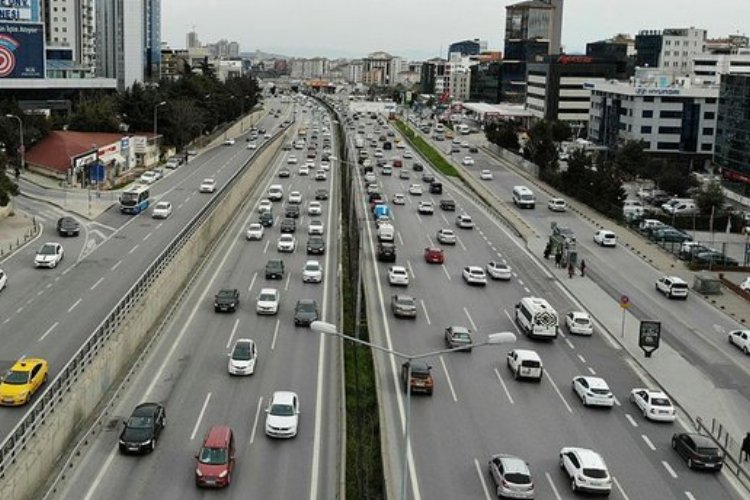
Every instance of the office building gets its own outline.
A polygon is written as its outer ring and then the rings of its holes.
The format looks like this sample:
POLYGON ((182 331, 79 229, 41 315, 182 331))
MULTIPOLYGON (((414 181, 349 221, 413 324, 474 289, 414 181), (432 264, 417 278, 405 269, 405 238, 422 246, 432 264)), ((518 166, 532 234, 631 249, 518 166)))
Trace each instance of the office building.
POLYGON ((450 94, 451 98, 456 101, 468 101, 470 94, 470 82, 471 72, 469 67, 458 66, 451 69, 448 83, 449 87, 447 90, 450 94))
POLYGON ((420 74, 420 88, 422 93, 429 94, 441 94, 445 86, 443 77, 447 74, 447 60, 440 58, 433 58, 422 63, 422 66, 420 74), (440 82, 440 93, 436 89, 436 82, 439 78, 440 82))
POLYGON ((463 56, 479 55, 482 52, 487 50, 487 42, 479 39, 475 39, 471 40, 465 40, 453 43, 449 45, 448 56, 450 59, 451 54, 458 53, 463 56))
POLYGON ((499 103, 501 98, 501 77, 502 65, 500 61, 482 61, 471 67, 469 100, 473 102, 483 102, 493 104, 499 103))
POLYGON ((401 69, 401 58, 395 57, 385 52, 374 52, 362 59, 363 67, 363 83, 370 85, 392 85, 395 81, 394 77, 401 69))
POLYGON ((706 83, 715 84, 719 83, 723 75, 738 74, 750 74, 750 49, 745 48, 743 49, 737 49, 736 53, 728 54, 721 53, 715 54, 704 53, 694 56, 693 63, 693 74, 706 83))
POLYGON ((616 74, 613 77, 617 79, 627 79, 634 75, 636 57, 635 40, 628 35, 623 34, 619 34, 609 39, 588 43, 586 44, 586 56, 599 60, 607 60, 615 62, 617 66, 616 74))
POLYGON ((750 192, 750 75, 729 74, 722 77, 719 93, 718 118, 716 129, 716 137, 713 161, 721 168, 722 177, 727 180, 741 183, 746 185, 745 192, 750 192))
POLYGON ((59 0, 53 3, 45 2, 42 6, 42 16, 44 21, 46 44, 45 54, 48 68, 52 73, 47 76, 55 78, 90 78, 95 76, 96 68, 96 52, 95 48, 96 26, 94 15, 94 0, 59 0))
POLYGON ((679 28, 665 29, 661 31, 655 30, 643 30, 636 36, 635 45, 637 53, 636 62, 637 66, 642 67, 660 68, 665 73, 684 76, 689 75, 693 69, 692 64, 694 56, 706 52, 706 30, 692 28, 679 28))
POLYGON ((96 0, 97 50, 97 76, 116 79, 119 91, 130 87, 137 82, 143 82, 146 68, 145 59, 146 48, 145 35, 145 12, 144 0, 96 0))
POLYGON ((161 62, 161 0, 144 0, 144 35, 145 51, 144 55, 145 65, 145 72, 144 76, 147 81, 156 82, 160 77, 161 72, 160 68, 161 62))

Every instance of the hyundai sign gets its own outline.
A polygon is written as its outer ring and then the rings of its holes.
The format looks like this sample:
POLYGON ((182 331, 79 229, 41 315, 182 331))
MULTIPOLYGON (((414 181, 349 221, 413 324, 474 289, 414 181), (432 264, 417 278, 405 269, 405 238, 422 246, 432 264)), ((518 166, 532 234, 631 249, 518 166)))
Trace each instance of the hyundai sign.
POLYGON ((45 77, 45 51, 44 24, 18 23, 0 22, 0 79, 9 78, 28 79, 45 77))

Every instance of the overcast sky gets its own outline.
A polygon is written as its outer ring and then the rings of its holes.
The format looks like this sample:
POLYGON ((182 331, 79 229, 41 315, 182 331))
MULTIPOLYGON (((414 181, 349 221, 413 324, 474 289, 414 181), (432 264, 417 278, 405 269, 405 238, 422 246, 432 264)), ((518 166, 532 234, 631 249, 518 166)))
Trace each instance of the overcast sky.
MULTIPOLYGON (((475 38, 487 39, 489 50, 502 50, 506 5, 519 2, 504 0, 320 0, 316 2, 305 0, 162 0, 162 37, 173 48, 185 48, 187 32, 195 28, 203 44, 223 39, 238 41, 243 52, 256 50, 300 57, 361 57, 381 49, 409 59, 424 59, 439 55, 446 56, 447 46, 454 41, 475 38)), ((607 38, 617 33, 635 34, 642 29, 697 27, 708 29, 708 37, 718 37, 733 33, 748 33, 746 25, 750 22, 750 0, 565 0, 562 42, 568 53, 584 52, 586 42, 607 38)))

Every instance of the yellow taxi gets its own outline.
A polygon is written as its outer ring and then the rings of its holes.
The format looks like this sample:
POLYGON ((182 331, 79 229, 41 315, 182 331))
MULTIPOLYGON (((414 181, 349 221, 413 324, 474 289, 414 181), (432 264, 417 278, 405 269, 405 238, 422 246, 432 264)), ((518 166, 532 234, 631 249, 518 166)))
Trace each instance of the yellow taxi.
POLYGON ((16 406, 23 405, 29 402, 32 396, 41 386, 47 380, 48 374, 48 364, 46 360, 37 358, 26 358, 16 362, 10 369, 0 380, 0 405, 9 406, 16 406))

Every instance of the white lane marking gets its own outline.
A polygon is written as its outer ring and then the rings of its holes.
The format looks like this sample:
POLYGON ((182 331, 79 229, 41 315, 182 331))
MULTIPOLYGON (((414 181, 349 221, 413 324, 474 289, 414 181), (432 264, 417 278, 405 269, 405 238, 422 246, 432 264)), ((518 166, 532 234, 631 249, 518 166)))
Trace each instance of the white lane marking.
POLYGON ((593 375, 596 375, 596 371, 592 368, 591 367, 587 367, 589 372, 593 375))
POLYGON ((139 245, 137 244, 127 253, 130 254, 131 254, 135 252, 139 247, 139 245))
POLYGON ((508 399, 511 404, 514 404, 514 401, 510 393, 499 372, 497 368, 495 368, 494 371, 508 399))
POLYGON ((616 477, 612 477, 614 483, 621 494, 624 500, 629 500, 629 498, 620 484, 616 477))
POLYGON ((160 223, 154 228, 158 230, 158 229, 162 227, 163 223, 164 222, 160 222, 160 223))
POLYGON ((563 403, 567 410, 571 413, 573 413, 571 408, 559 389, 554 381, 550 375, 548 371, 545 370, 546 378, 551 384, 563 403))
POLYGON ((444 361, 444 357, 441 355, 439 358, 445 374, 453 400, 457 403, 458 402, 455 390, 454 389, 451 378, 450 377, 448 372, 447 367, 444 361))
POLYGON ((67 312, 69 313, 73 311, 82 301, 82 298, 79 298, 74 304, 70 306, 67 312))
POLYGON ((249 443, 251 444, 254 442, 259 421, 262 408, 263 398, 262 395, 259 399, 253 426, 249 443))
POLYGON ((202 407, 197 419, 193 430, 191 434, 190 440, 192 441, 195 437, 197 433, 206 409, 211 397, 211 392, 208 392, 205 399, 202 407))
POLYGON ((147 240, 152 236, 153 232, 149 232, 143 239, 143 241, 146 241, 147 240))
POLYGON ((288 291, 289 287, 289 285, 291 277, 291 273, 292 272, 288 273, 287 278, 284 289, 286 291, 288 291))
POLYGON ((239 325, 239 319, 236 319, 226 345, 226 349, 230 349, 229 348, 236 333, 239 325))
POLYGON ((643 434, 641 436, 644 441, 649 448, 653 451, 657 450, 656 449, 656 448, 650 440, 647 435, 643 434))
POLYGON ((638 427, 638 424, 636 420, 629 414, 625 414, 625 417, 633 427, 638 427))
POLYGON ((278 336, 280 321, 281 320, 277 319, 272 340, 271 348, 272 352, 275 348, 276 341, 278 336))
POLYGON ((483 474, 481 468, 480 464, 477 458, 474 458, 475 469, 476 469, 479 478, 484 494, 485 500, 492 500, 492 496, 491 496, 483 474))
POLYGON ((614 403, 618 406, 621 406, 621 404, 619 400, 616 396, 613 396, 614 403))
POLYGON ((424 300, 420 299, 420 301, 423 311, 425 318, 429 326, 430 325, 431 327, 431 323, 430 319, 424 300))
POLYGON ((665 461, 660 462, 662 463, 664 467, 672 478, 676 478, 678 477, 677 475, 670 465, 665 461))
POLYGON ((3 322, 3 324, 5 324, 9 322, 10 321, 10 317, 6 318, 3 322))
POLYGON ((478 331, 476 325, 473 320, 466 307, 463 307, 463 310, 471 325, 473 331, 474 331, 476 335, 478 331))
POLYGON ((107 470, 115 456, 117 448, 113 448, 104 464, 100 469, 91 485, 88 490, 83 500, 91 500, 92 497, 99 484, 100 484, 107 470))
POLYGON ((446 264, 441 264, 441 266, 445 274, 449 281, 451 278, 446 266, 444 265, 446 264))
POLYGON ((50 334, 59 324, 59 322, 55 322, 54 324, 50 326, 44 334, 39 338, 38 342, 40 342, 50 334))
POLYGON ((105 278, 103 277, 102 277, 90 287, 90 290, 94 290, 97 286, 103 282, 105 278))
POLYGON ((457 236, 456 239, 464 251, 468 251, 466 246, 464 244, 462 240, 462 239, 457 236))
POLYGON ((109 269, 112 271, 113 271, 117 269, 122 263, 122 261, 120 260, 109 269))
POLYGON ((549 473, 545 471, 545 476, 557 500, 562 500, 562 498, 559 493, 549 473))
POLYGON ((582 363, 585 364, 586 364, 586 361, 584 357, 580 354, 577 355, 577 356, 582 363))
POLYGON ((410 260, 407 260, 407 267, 411 276, 412 280, 413 279, 415 278, 415 274, 411 263, 410 260))
POLYGON ((520 336, 524 335, 517 323, 511 316, 507 309, 504 312, 506 316, 511 323, 518 334, 520 336))
POLYGON ((17 314, 21 313, 24 309, 23 305, 22 307, 20 307, 16 310, 16 314, 17 314))
POLYGON ((267 253, 268 247, 269 249, 270 240, 271 239, 267 240, 266 241, 263 252, 264 254, 267 253))
POLYGON ((404 242, 400 233, 400 232, 396 231, 398 232, 396 233, 400 244, 402 246, 404 246, 404 242))
POLYGON ((47 289, 51 288, 52 286, 51 282, 50 284, 49 282, 46 286, 47 289))
POLYGON ((450 224, 449 220, 445 217, 445 215, 441 213, 442 214, 440 214, 442 218, 446 224, 450 224))
POLYGON ((690 491, 685 491, 685 496, 690 500, 696 500, 696 499, 690 491))
MULTIPOLYGON (((606 334, 602 336, 612 349, 618 351, 623 348, 611 337, 611 333, 600 323, 595 319, 593 319, 594 326, 598 328, 600 331, 604 331, 606 334)), ((581 310, 585 310, 585 309, 581 302, 572 295, 559 281, 555 281, 555 284, 562 293, 574 304, 581 310)), ((533 261, 538 267, 542 267, 542 264, 534 260, 533 261)), ((547 270, 543 267, 545 275, 551 276, 547 270)))
POLYGON ((40 290, 37 292, 37 296, 41 296, 44 292, 44 290, 40 290))
POLYGON ((564 338, 564 339, 566 343, 570 348, 570 349, 574 350, 575 348, 574 344, 567 338, 564 338))
POLYGON ((248 288, 248 292, 250 292, 252 289, 259 273, 255 272, 251 280, 251 282, 248 288))
POLYGON ((26 305, 30 305, 33 301, 34 300, 33 297, 31 298, 26 301, 26 305))
POLYGON ((69 267, 67 268, 60 274, 65 275, 73 268, 69 267))

